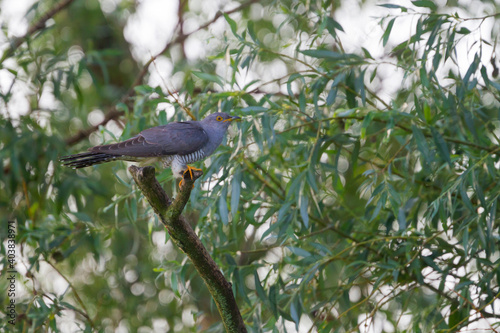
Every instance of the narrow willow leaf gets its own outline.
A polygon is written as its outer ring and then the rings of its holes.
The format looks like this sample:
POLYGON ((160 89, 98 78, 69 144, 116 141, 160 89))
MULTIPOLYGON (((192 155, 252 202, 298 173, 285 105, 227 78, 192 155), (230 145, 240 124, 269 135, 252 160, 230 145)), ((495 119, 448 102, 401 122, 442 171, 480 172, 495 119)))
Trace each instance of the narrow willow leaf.
POLYGON ((467 127, 475 138, 478 139, 478 137, 475 124, 474 123, 474 118, 472 114, 465 106, 461 105, 461 109, 463 113, 463 118, 465 122, 467 127))
POLYGON ((268 297, 270 304, 271 309, 275 318, 278 318, 277 296, 277 289, 275 285, 272 285, 269 289, 269 293, 268 297))
POLYGON ((376 218, 377 218, 382 208, 385 204, 387 199, 387 194, 384 192, 379 199, 375 208, 373 211, 369 220, 372 221, 376 218))
POLYGON ((287 184, 286 193, 286 199, 289 200, 293 198, 299 198, 300 190, 301 185, 305 176, 305 171, 302 171, 302 172, 292 178, 292 181, 287 184))
POLYGON ((178 273, 176 272, 172 272, 171 276, 171 280, 170 282, 172 290, 177 297, 180 298, 181 296, 178 287, 178 273))
POLYGON ((165 110, 163 110, 159 112, 158 117, 159 125, 166 125, 168 122, 167 118, 167 114, 166 114, 165 110))
POLYGON ((305 85, 305 81, 301 73, 295 73, 291 75, 287 81, 287 91, 290 97, 294 96, 291 85, 296 79, 300 79, 303 85, 304 83, 305 85))
POLYGON ((264 112, 269 110, 268 108, 260 106, 251 106, 240 109, 243 112, 252 112, 259 113, 264 112))
POLYGON ((299 324, 301 315, 301 308, 300 304, 298 300, 298 297, 294 297, 294 298, 291 303, 290 308, 290 315, 296 326, 296 330, 300 329, 299 328, 299 324))
POLYGON ((473 213, 475 213, 475 210, 467 194, 464 182, 462 182, 459 187, 459 190, 461 198, 466 207, 473 213))
POLYGON ((300 214, 305 227, 308 228, 309 226, 308 204, 308 196, 302 195, 300 197, 300 214))
POLYGON ((425 69, 425 67, 421 67, 419 71, 420 73, 420 80, 423 86, 427 88, 428 88, 430 83, 429 80, 427 73, 425 69))
POLYGON ((422 160, 422 162, 425 167, 429 167, 430 165, 431 159, 430 150, 427 143, 426 139, 424 135, 420 129, 414 125, 412 125, 412 127, 413 137, 418 149, 421 154, 422 160))
POLYGON ((328 50, 316 49, 312 49, 310 50, 304 50, 298 51, 308 56, 315 58, 325 59, 333 61, 338 60, 353 60, 358 61, 363 59, 359 56, 355 54, 344 53, 340 53, 328 50))
POLYGON ((227 198, 227 187, 223 187, 223 188, 220 195, 219 202, 219 213, 221 220, 225 226, 226 225, 227 225, 229 221, 228 215, 227 198))
POLYGON ((232 19, 225 13, 224 12, 224 17, 230 26, 232 32, 235 36, 239 37, 237 33, 237 23, 232 19))
POLYGON ((424 118, 426 122, 426 123, 431 124, 433 119, 432 118, 431 108, 429 104, 425 102, 423 108, 424 118))
POLYGON ((435 10, 437 9, 437 5, 434 2, 426 0, 421 0, 423 1, 412 1, 413 5, 414 5, 417 7, 421 7, 428 8, 434 11, 435 10))
POLYGON ((361 139, 364 139, 366 136, 366 131, 372 120, 375 114, 374 112, 369 112, 365 117, 361 125, 361 130, 360 135, 361 139))
POLYGON ((403 231, 406 230, 407 227, 406 216, 404 209, 401 207, 399 207, 398 212, 398 219, 399 231, 403 231))
POLYGON ((305 95, 304 90, 301 90, 299 96, 299 108, 301 112, 305 113, 306 111, 306 99, 305 95))
POLYGON ((366 104, 366 95, 364 81, 364 77, 366 70, 362 70, 356 78, 354 83, 356 91, 357 92, 359 93, 363 106, 367 105, 366 104))
POLYGON ((435 143, 441 158, 445 161, 450 165, 452 164, 449 151, 447 144, 444 139, 438 131, 433 127, 431 127, 431 132, 435 143))
POLYGON ((408 8, 399 5, 391 4, 378 4, 377 6, 386 8, 395 9, 405 9, 405 10, 408 8))
POLYGON ((133 221, 137 221, 137 201, 135 196, 132 196, 130 201, 130 205, 132 216, 133 221))
POLYGON ((487 73, 487 68, 484 66, 482 66, 480 72, 481 72, 481 76, 483 79, 487 88, 490 84, 490 80, 487 73))
MULTIPOLYGON (((362 52, 363 50, 364 57, 370 59, 375 60, 368 50, 366 48, 362 47, 362 52)), ((376 72, 376 67, 375 70, 376 72)))
POLYGON ((375 68, 370 76, 370 83, 373 82, 373 81, 377 75, 377 68, 375 68))
POLYGON ((250 306, 252 303, 248 297, 246 292, 245 289, 245 284, 241 272, 240 274, 240 269, 236 268, 233 273, 233 277, 232 282, 233 280, 233 290, 234 288, 238 292, 239 296, 243 297, 246 303, 250 306))
POLYGON ((468 29, 464 27, 461 27, 460 29, 456 31, 456 33, 464 35, 467 35, 471 33, 472 32, 468 29))
POLYGON ((223 79, 219 76, 218 75, 201 72, 194 72, 193 70, 192 74, 205 81, 212 82, 217 84, 221 87, 223 87, 223 79))
POLYGON ((294 254, 301 257, 307 257, 312 256, 310 255, 312 254, 307 251, 297 247, 291 246, 287 246, 288 249, 294 254))
POLYGON ((231 185, 231 213, 233 217, 237 214, 240 199, 241 187, 241 180, 242 174, 240 168, 239 168, 235 170, 231 185))
POLYGON ((315 176, 315 169, 311 167, 310 166, 307 170, 306 177, 307 184, 311 187, 314 192, 319 192, 319 188, 318 188, 315 176))
POLYGON ((329 92, 326 100, 326 104, 329 106, 331 106, 335 101, 337 94, 338 91, 336 87, 333 87, 333 83, 332 86, 329 92))
POLYGON ((386 46, 387 43, 392 29, 396 18, 394 18, 390 20, 386 28, 382 37, 383 45, 384 46, 386 46))
POLYGON ((256 291, 259 298, 265 303, 269 302, 268 301, 268 299, 264 290, 261 284, 257 271, 254 271, 254 279, 256 291))
POLYGON ((332 18, 330 17, 326 17, 326 27, 328 31, 332 36, 336 36, 336 30, 338 30, 344 32, 344 30, 340 24, 332 18))

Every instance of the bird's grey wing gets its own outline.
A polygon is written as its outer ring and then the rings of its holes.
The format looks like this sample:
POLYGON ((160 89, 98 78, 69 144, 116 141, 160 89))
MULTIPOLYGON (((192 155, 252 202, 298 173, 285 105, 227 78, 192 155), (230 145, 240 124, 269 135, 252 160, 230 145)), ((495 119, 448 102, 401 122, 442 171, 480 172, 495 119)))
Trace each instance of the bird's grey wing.
POLYGON ((208 141, 208 135, 197 122, 175 122, 163 126, 159 126, 144 130, 138 135, 125 141, 119 143, 94 147, 89 149, 91 152, 100 152, 115 155, 139 157, 151 157, 180 154, 181 155, 189 154, 202 148, 208 141))

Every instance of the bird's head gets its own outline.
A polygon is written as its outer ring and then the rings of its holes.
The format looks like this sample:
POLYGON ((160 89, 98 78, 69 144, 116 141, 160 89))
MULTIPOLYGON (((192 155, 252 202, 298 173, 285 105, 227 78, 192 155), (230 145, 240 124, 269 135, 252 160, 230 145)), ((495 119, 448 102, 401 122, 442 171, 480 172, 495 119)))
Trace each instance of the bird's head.
POLYGON ((218 112, 209 115, 202 120, 203 123, 212 126, 214 126, 222 128, 227 129, 230 123, 234 121, 241 121, 241 118, 236 116, 232 116, 226 113, 222 112, 218 112))

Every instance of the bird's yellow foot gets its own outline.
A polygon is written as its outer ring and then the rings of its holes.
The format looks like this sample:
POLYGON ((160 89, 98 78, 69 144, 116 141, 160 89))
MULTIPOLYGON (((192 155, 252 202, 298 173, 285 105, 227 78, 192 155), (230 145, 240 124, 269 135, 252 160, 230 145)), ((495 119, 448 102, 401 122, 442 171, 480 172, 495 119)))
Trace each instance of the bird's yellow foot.
MULTIPOLYGON (((196 168, 188 165, 186 170, 184 171, 183 176, 183 177, 179 183, 179 188, 181 188, 183 184, 184 178, 186 173, 189 172, 190 178, 193 179, 193 175, 192 171, 202 171, 202 169, 196 168)), ((193 187, 194 189, 194 184, 193 187)))

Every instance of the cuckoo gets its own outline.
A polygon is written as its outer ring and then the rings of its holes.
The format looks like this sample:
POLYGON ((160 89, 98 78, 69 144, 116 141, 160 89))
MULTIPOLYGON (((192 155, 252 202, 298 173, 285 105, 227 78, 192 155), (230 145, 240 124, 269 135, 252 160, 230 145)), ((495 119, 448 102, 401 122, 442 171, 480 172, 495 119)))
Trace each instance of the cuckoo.
MULTIPOLYGON (((96 146, 88 149, 88 152, 63 157, 59 160, 66 166, 76 169, 116 160, 139 162, 147 164, 159 161, 163 162, 164 167, 171 167, 174 177, 183 177, 188 171, 192 179, 192 170, 201 170, 188 165, 204 159, 211 155, 221 143, 226 132, 231 122, 242 120, 236 116, 231 116, 226 113, 218 112, 209 115, 200 121, 173 122, 166 125, 149 128, 141 132, 136 136, 119 143, 96 146)), ((183 185, 181 180, 179 186, 183 185)))

